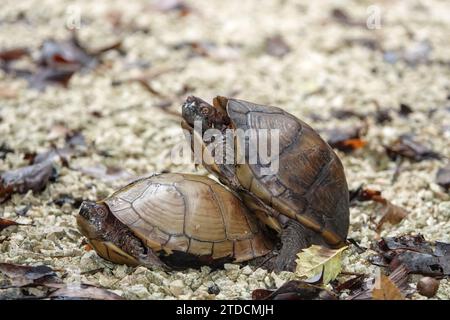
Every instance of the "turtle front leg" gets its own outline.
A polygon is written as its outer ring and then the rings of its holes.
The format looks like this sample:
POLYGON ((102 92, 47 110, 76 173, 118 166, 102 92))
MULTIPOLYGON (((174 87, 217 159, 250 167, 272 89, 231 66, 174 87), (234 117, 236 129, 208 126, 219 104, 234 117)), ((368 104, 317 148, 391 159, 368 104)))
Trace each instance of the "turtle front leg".
POLYGON ((281 233, 281 242, 282 246, 277 257, 273 262, 273 268, 275 272, 286 271, 295 271, 296 265, 297 253, 301 250, 308 247, 312 244, 321 242, 317 234, 313 231, 305 227, 295 220, 289 220, 285 225, 281 233))
POLYGON ((160 267, 166 270, 167 267, 152 250, 144 245, 142 241, 138 238, 126 227, 117 220, 115 222, 115 232, 110 235, 112 241, 116 243, 119 247, 132 257, 136 259, 137 263, 144 266, 149 268, 160 267))
POLYGON ((166 271, 170 269, 169 268, 166 264, 162 262, 158 256, 151 250, 150 249, 145 253, 141 253, 138 257, 138 261, 144 266, 153 268, 156 266, 161 268, 166 271))

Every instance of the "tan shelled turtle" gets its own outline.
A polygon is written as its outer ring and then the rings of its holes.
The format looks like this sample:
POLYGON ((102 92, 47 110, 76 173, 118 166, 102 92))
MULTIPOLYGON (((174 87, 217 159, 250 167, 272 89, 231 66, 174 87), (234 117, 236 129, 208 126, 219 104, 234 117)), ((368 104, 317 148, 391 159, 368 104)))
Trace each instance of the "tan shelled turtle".
POLYGON ((190 96, 182 106, 182 127, 191 132, 193 149, 199 144, 208 151, 215 150, 215 154, 203 152, 203 165, 223 183, 238 193, 248 207, 267 225, 281 234, 282 248, 275 264, 276 270, 291 269, 295 267, 295 254, 312 243, 338 247, 345 243, 349 225, 349 200, 347 183, 341 162, 330 146, 309 125, 281 109, 240 100, 222 97, 216 97, 211 105, 199 98, 190 96), (252 154, 259 140, 250 139, 252 132, 260 139, 265 139, 257 134, 266 128, 268 144, 271 133, 278 134, 278 154, 271 154, 268 162, 263 165, 261 154, 252 154), (234 132, 232 147, 226 139, 228 129, 234 132), (278 161, 274 173, 267 174, 274 161, 278 161), (240 129, 244 134, 244 140, 235 132, 240 129), (232 150, 232 162, 226 155, 232 150), (217 159, 217 149, 224 158, 217 159), (222 134, 214 134, 214 130, 222 134))
POLYGON ((178 269, 208 265, 215 268, 226 262, 243 262, 264 256, 273 250, 271 242, 261 231, 258 220, 251 215, 238 197, 218 183, 206 177, 189 174, 161 174, 138 180, 119 190, 104 200, 97 202, 83 202, 77 220, 80 231, 87 237, 90 243, 100 256, 112 262, 134 266, 138 265, 153 266, 158 265, 178 269))

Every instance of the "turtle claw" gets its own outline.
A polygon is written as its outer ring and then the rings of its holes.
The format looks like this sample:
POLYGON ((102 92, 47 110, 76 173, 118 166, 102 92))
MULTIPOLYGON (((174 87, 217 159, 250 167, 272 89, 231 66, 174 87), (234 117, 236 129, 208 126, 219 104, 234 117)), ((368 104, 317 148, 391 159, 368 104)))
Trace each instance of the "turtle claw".
POLYGON ((156 268, 160 268, 164 271, 168 271, 171 269, 165 264, 164 264, 154 252, 150 250, 148 250, 148 252, 144 254, 140 254, 138 259, 139 263, 148 268, 154 269, 156 266, 156 268))

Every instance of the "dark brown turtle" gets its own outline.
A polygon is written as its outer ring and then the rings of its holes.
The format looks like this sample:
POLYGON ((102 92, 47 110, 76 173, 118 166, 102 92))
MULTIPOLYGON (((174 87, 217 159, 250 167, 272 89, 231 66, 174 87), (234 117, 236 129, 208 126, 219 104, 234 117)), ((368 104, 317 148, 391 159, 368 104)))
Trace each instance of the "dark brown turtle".
POLYGON ((138 180, 119 190, 109 197, 99 202, 83 202, 77 220, 80 231, 87 237, 90 243, 101 257, 116 263, 131 265, 160 266, 178 269, 208 265, 215 268, 226 262, 241 262, 264 256, 271 251, 272 245, 259 228, 257 219, 250 215, 238 197, 218 183, 206 177, 189 174, 162 174, 138 180))
POLYGON ((276 107, 255 104, 250 102, 222 97, 216 97, 211 105, 201 99, 190 96, 182 106, 182 127, 189 130, 194 137, 193 148, 196 142, 209 150, 234 151, 231 164, 224 158, 220 162, 204 154, 203 165, 223 183, 239 193, 245 204, 268 226, 281 233, 282 248, 274 266, 278 270, 295 268, 295 256, 299 250, 312 244, 323 244, 333 247, 342 246, 345 242, 349 225, 349 200, 347 184, 342 164, 330 146, 307 124, 281 109, 276 107), (273 133, 278 128, 279 138, 279 151, 264 166, 258 153, 257 162, 251 164, 249 152, 256 142, 234 137, 234 147, 226 144, 219 134, 213 139, 204 135, 211 127, 225 135, 228 129, 257 130, 266 129, 273 133), (264 175, 263 169, 269 168, 272 162, 278 160, 278 171, 273 174, 264 175), (203 125, 201 131, 195 129, 195 123, 203 125))

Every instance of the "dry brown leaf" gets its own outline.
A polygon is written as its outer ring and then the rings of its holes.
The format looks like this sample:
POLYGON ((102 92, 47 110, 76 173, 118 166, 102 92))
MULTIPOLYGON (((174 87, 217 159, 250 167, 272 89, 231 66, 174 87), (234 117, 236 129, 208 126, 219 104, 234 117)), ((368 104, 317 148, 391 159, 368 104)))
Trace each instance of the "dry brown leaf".
POLYGON ((399 224, 407 215, 408 213, 404 208, 397 206, 386 200, 387 201, 383 204, 382 213, 383 211, 383 215, 382 217, 377 224, 376 229, 377 232, 381 232, 383 224, 387 222, 393 225, 399 224))
POLYGON ((17 169, 4 172, 0 175, 0 203, 6 201, 14 193, 25 193, 29 190, 35 192, 39 192, 43 190, 54 173, 52 161, 45 161, 33 165, 27 166, 17 169))
POLYGON ((0 218, 0 231, 1 231, 6 228, 12 226, 28 225, 29 224, 24 224, 18 223, 14 221, 6 219, 0 218))
POLYGON ((78 285, 68 285, 64 287, 58 289, 48 296, 53 299, 76 300, 125 300, 122 297, 112 292, 105 289, 89 285, 83 284, 78 285))
POLYGON ((49 267, 44 265, 34 266, 19 265, 15 264, 7 263, 0 263, 0 273, 6 276, 7 284, 3 287, 21 287, 33 285, 42 285, 50 287, 59 287, 61 282, 61 281, 56 275, 54 271, 49 267))
POLYGON ((450 243, 441 242, 437 241, 433 244, 425 240, 421 235, 416 236, 406 235, 397 237, 383 238, 372 246, 379 255, 372 256, 369 261, 373 264, 386 267, 388 266, 391 271, 402 265, 406 267, 410 273, 428 275, 437 277, 450 275, 450 243))
POLYGON ((408 214, 407 210, 399 206, 393 204, 385 198, 381 196, 381 191, 369 189, 361 186, 355 190, 351 190, 349 196, 351 204, 355 201, 373 201, 378 203, 382 205, 382 217, 379 221, 376 226, 376 231, 379 232, 382 230, 382 226, 387 222, 393 225, 399 224, 408 214))
POLYGON ((372 291, 372 300, 404 300, 405 298, 400 290, 394 283, 390 278, 384 275, 379 271, 378 277, 376 278, 374 287, 372 291))
POLYGON ((421 143, 415 140, 413 136, 409 134, 402 135, 389 146, 385 146, 386 153, 392 160, 396 160, 398 158, 406 158, 415 161, 419 161, 431 159, 441 159, 442 155, 438 153, 421 143))
POLYGON ((319 286, 308 283, 303 281, 296 280, 292 280, 285 283, 279 288, 275 290, 257 289, 252 292, 252 299, 255 300, 336 300, 337 298, 333 293, 319 286))
POLYGON ((346 128, 337 128, 325 130, 325 135, 328 137, 327 142, 332 148, 335 148, 344 152, 350 152, 364 147, 368 143, 360 137, 367 133, 367 125, 365 124, 361 126, 350 127, 346 128))

